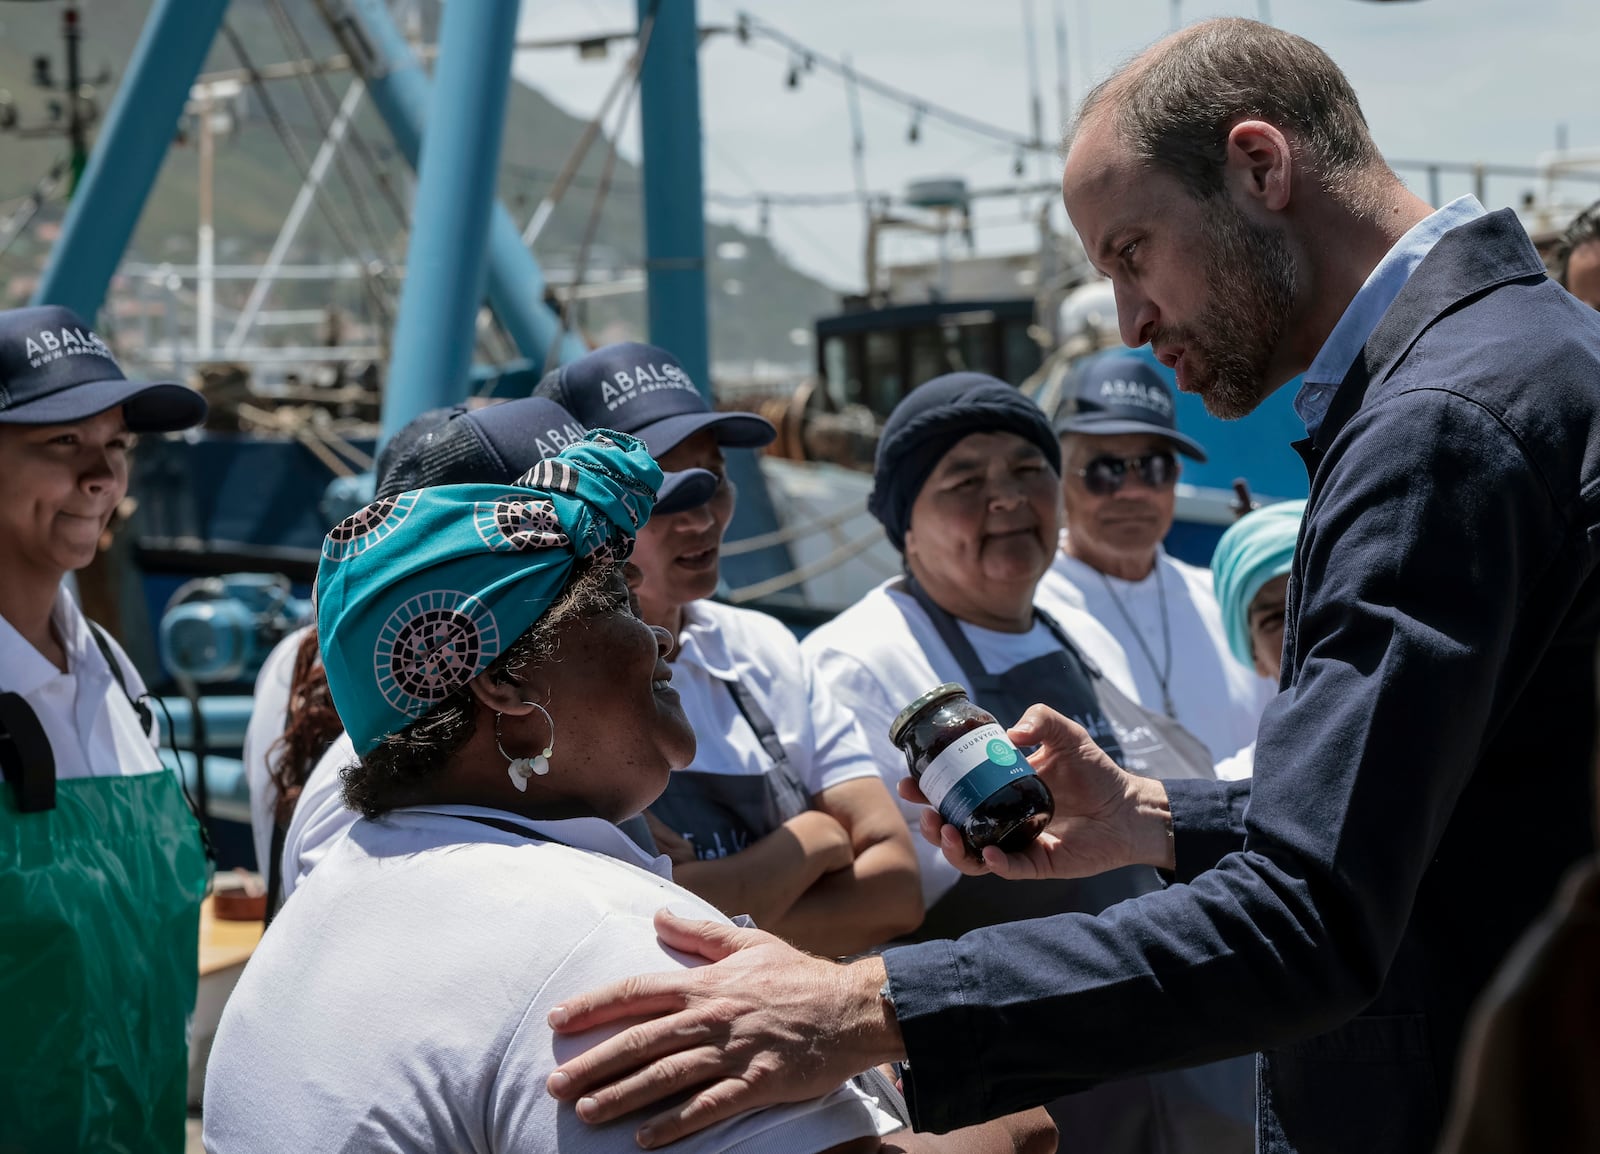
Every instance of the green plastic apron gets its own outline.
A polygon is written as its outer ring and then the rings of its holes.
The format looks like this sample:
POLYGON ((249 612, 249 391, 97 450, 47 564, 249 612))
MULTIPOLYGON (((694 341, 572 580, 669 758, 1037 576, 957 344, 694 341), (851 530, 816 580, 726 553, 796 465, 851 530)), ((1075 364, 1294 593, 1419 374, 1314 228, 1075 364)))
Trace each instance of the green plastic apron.
POLYGON ((54 810, 20 813, 10 788, 0 787, 0 1154, 115 1154, 180 1153, 184 1150, 189 1032, 198 979, 198 920, 209 872, 198 826, 171 770, 138 775, 59 780, 54 810))

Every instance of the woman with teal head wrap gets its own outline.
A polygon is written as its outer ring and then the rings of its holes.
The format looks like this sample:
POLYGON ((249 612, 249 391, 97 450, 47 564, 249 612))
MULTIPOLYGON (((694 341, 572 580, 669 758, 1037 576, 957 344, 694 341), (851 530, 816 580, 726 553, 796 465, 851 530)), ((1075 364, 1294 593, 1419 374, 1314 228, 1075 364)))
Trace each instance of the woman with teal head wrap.
POLYGON ((1270 504, 1248 514, 1229 527, 1219 541, 1212 559, 1213 586, 1221 609, 1230 650, 1238 661, 1276 682, 1280 673, 1283 600, 1306 502, 1297 500, 1270 504))
MULTIPOLYGON (((590 1127, 545 1091, 554 1066, 593 1040, 556 1038, 547 1021, 560 1001, 597 982, 703 962, 663 949, 651 919, 660 908, 726 923, 725 915, 672 882, 670 860, 645 853, 615 823, 642 811, 694 755, 695 743, 664 658, 674 638, 639 618, 629 555, 663 476, 640 440, 601 430, 538 464, 513 485, 454 485, 414 491, 376 502, 335 529, 326 540, 316 588, 318 631, 331 694, 361 761, 344 772, 345 802, 363 813, 283 907, 230 997, 207 1065, 205 1146, 243 1153, 285 1150, 637 1151, 633 1121, 590 1127)), ((865 1093, 846 1084, 813 1100, 732 1118, 686 1144, 685 1151, 852 1149, 891 1125, 865 1093)))
POLYGON ((1306 501, 1302 500, 1270 504, 1246 515, 1228 528, 1219 541, 1212 559, 1213 582, 1230 650, 1238 661, 1276 682, 1280 673, 1283 594, 1291 568, 1306 501))
MULTIPOLYGON (((1230 651, 1239 662, 1275 683, 1280 679, 1285 596, 1306 501, 1300 500, 1270 504, 1248 514, 1229 527, 1219 541, 1212 559, 1213 582, 1230 651)), ((1235 780, 1253 775, 1254 742, 1215 766, 1219 780, 1235 780)))

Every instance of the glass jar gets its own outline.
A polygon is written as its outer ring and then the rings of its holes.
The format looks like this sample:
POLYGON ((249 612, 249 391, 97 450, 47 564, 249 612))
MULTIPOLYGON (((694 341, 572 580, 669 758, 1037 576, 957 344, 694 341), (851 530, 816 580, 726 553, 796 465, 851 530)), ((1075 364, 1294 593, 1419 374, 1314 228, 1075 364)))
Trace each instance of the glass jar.
POLYGON ((1053 796, 990 713, 971 702, 963 686, 947 682, 917 698, 895 718, 888 736, 905 755, 910 774, 946 822, 960 829, 967 847, 977 856, 989 844, 1008 852, 1016 852, 1029 845, 1053 817, 1053 796))

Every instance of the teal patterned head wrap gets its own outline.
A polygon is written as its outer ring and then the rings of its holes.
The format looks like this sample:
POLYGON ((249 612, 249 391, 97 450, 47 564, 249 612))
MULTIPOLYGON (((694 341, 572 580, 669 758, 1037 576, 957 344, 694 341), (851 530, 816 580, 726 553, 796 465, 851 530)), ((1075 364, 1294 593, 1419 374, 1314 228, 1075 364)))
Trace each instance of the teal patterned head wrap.
POLYGON ((1248 618, 1250 604, 1267 581, 1290 572, 1302 517, 1307 503, 1303 499, 1267 505, 1240 518, 1223 533, 1212 558, 1213 581, 1229 647, 1235 658, 1247 667, 1254 668, 1248 618))
POLYGON ((625 434, 600 430, 537 464, 513 485, 455 485, 410 491, 374 502, 333 529, 325 540, 316 583, 316 612, 320 646, 334 704, 358 754, 370 752, 384 736, 401 730, 479 674, 547 611, 567 586, 577 562, 590 559, 619 563, 630 555, 637 529, 648 520, 663 475, 640 440, 625 434))

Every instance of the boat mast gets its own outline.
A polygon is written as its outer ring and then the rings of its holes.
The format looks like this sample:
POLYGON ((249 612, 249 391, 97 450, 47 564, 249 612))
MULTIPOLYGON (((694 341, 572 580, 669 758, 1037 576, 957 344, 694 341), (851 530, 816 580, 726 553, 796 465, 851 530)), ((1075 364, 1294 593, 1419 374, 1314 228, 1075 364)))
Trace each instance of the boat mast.
POLYGON ((426 132, 422 141, 411 231, 391 365, 383 402, 382 439, 386 440, 425 410, 452 405, 465 397, 472 359, 477 315, 484 288, 491 216, 496 202, 496 184, 519 5, 517 0, 479 0, 445 5, 440 28, 440 49, 428 115, 430 126, 444 130, 426 132))
MULTIPOLYGON (((673 351, 695 385, 711 400, 699 63, 700 34, 695 0, 637 0, 641 44, 649 40, 641 67, 639 99, 641 126, 649 341, 673 351)), ((752 450, 729 450, 728 475, 738 488, 739 498, 727 536, 730 541, 767 534, 778 529, 779 520, 752 450)), ((723 572, 730 584, 743 585, 786 574, 793 568, 786 546, 779 544, 734 558, 723 572)))

